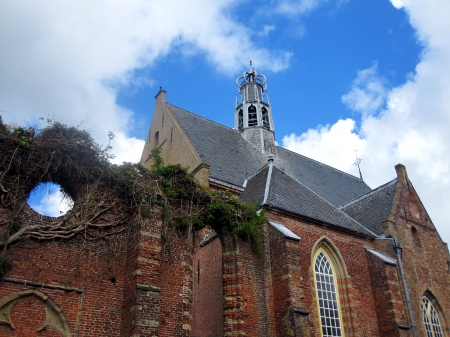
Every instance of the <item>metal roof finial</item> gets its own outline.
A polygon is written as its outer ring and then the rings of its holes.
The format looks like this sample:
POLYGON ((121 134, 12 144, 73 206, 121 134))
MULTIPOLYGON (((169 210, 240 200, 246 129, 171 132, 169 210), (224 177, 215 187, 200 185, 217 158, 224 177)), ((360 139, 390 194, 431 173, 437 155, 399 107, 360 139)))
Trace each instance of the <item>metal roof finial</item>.
POLYGON ((249 73, 252 73, 253 71, 252 65, 252 61, 250 59, 250 66, 249 73))
POLYGON ((355 161, 353 165, 356 165, 358 168, 360 176, 360 179, 363 180, 363 179, 360 168, 360 164, 362 160, 362 158, 358 158, 357 154, 357 150, 355 148, 354 152, 355 150, 355 161))

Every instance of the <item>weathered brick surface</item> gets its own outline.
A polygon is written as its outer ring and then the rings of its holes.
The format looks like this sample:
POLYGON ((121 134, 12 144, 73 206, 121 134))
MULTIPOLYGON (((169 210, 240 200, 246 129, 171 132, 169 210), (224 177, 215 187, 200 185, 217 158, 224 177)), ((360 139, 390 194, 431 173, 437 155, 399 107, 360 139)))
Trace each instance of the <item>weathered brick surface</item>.
MULTIPOLYGON (((79 336, 92 336, 119 335, 121 326, 122 306, 123 298, 126 243, 123 236, 118 235, 109 242, 92 242, 77 238, 68 241, 32 242, 9 248, 7 254, 14 262, 12 270, 8 272, 0 287, 0 299, 19 291, 27 289, 37 289, 53 299, 66 315, 69 322, 72 334, 79 330, 79 336), (79 318, 78 314, 79 310, 83 311, 79 318)), ((17 304, 27 303, 26 307, 32 312, 41 310, 42 304, 38 301, 24 299, 17 304)), ((41 217, 30 210, 29 221, 35 223, 42 222, 41 217)), ((8 336, 12 333, 9 327, 1 325, 0 336, 8 336)), ((33 317, 33 328, 41 318, 41 314, 36 314, 36 322, 33 317)), ((35 336, 26 333, 22 336, 35 336)))
POLYGON ((223 327, 224 313, 223 306, 224 302, 223 289, 222 262, 222 247, 218 237, 201 248, 200 244, 204 239, 208 231, 201 231, 195 236, 195 240, 193 260, 193 329, 193 336, 221 336, 223 333, 223 327))
MULTIPOLYGON (((249 243, 218 228, 219 237, 203 247, 199 246, 207 231, 193 235, 165 228, 158 217, 143 221, 131 231, 118 234, 107 241, 85 241, 81 236, 68 241, 29 242, 8 248, 6 255, 14 259, 14 265, 0 285, 0 300, 22 291, 36 290, 53 300, 64 313, 73 336, 179 336, 192 337, 217 336, 321 336, 312 264, 314 254, 320 246, 327 251, 334 264, 338 285, 343 327, 347 336, 401 337, 412 336, 404 291, 397 266, 387 264, 363 248, 372 247, 396 259, 391 244, 394 239, 403 245, 402 258, 418 336, 426 336, 420 307, 422 296, 426 295, 437 309, 445 335, 449 335, 448 313, 450 309, 449 255, 402 166, 397 168, 399 179, 391 214, 384 222, 385 239, 366 239, 271 209, 265 212, 270 219, 280 222, 300 237, 300 241, 290 240, 267 223, 263 229, 263 247, 256 255, 249 243)), ((42 299, 30 296, 18 300, 10 314, 16 330, 0 323, 0 336, 57 336, 54 330, 35 332, 45 323, 46 314, 42 299)), ((28 208, 26 224, 50 223, 56 219, 43 217, 28 208)), ((0 208, 0 224, 4 224, 9 217, 5 210, 0 208)))
MULTIPOLYGON (((272 260, 272 265, 276 265, 276 278, 273 282, 274 286, 273 292, 276 303, 273 307, 286 311, 283 307, 282 297, 287 296, 279 293, 289 294, 290 305, 306 308, 310 315, 302 321, 309 326, 304 331, 312 336, 320 336, 319 320, 312 265, 312 260, 315 245, 323 238, 327 238, 336 248, 342 258, 342 267, 347 272, 338 278, 339 291, 343 325, 347 336, 379 336, 377 319, 375 314, 375 304, 371 287, 368 262, 365 253, 364 246, 374 246, 371 241, 360 238, 336 231, 330 228, 315 225, 281 214, 267 212, 268 216, 274 220, 282 223, 289 229, 302 238, 297 246, 285 238, 286 249, 278 247, 283 244, 279 242, 274 255, 279 251, 283 253, 278 257, 280 261, 276 263, 272 260), (289 290, 288 282, 289 276, 285 276, 284 281, 282 274, 287 275, 292 273, 299 275, 298 280, 291 286, 295 291, 289 290), (298 259, 298 264, 293 263, 293 268, 288 265, 287 261, 294 261, 298 259), (286 250, 292 250, 296 251, 297 256, 291 254, 287 255, 286 250), (286 261, 284 266, 281 261, 286 261), (292 272, 288 273, 290 267, 292 272)), ((288 336, 288 332, 282 332, 287 323, 285 319, 281 324, 278 317, 277 322, 279 336, 288 336)))
POLYGON ((403 326, 408 325, 409 320, 404 303, 404 292, 398 275, 396 266, 387 264, 367 251, 366 256, 369 265, 369 269, 374 298, 380 336, 402 336, 403 330, 398 328, 399 324, 403 326))
POLYGON ((161 147, 161 156, 167 164, 180 164, 184 167, 189 167, 189 172, 193 173, 202 186, 208 186, 209 182, 209 165, 203 162, 181 127, 165 104, 166 100, 166 95, 165 91, 160 91, 156 98, 156 105, 148 135, 145 143, 141 161, 146 167, 150 167, 152 161, 147 159, 152 150, 156 147, 161 147))
POLYGON ((448 318, 450 311, 450 278, 448 261, 450 260, 447 245, 443 243, 441 239, 407 175, 404 165, 397 165, 396 169, 399 182, 394 200, 395 204, 389 219, 384 224, 386 234, 390 235, 403 245, 402 254, 402 261, 409 290, 413 312, 419 336, 426 336, 421 309, 422 297, 425 293, 431 300, 435 300, 434 304, 439 313, 439 317, 447 335, 450 334, 448 318))

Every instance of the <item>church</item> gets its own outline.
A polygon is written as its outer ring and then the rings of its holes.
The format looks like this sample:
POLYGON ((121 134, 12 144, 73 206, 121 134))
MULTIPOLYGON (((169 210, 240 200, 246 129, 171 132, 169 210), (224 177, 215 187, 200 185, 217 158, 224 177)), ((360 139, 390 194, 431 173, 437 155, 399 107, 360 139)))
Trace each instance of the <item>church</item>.
POLYGON ((233 130, 166 102, 166 91, 161 89, 156 96, 156 107, 141 160, 144 165, 150 165, 148 157, 152 149, 159 147, 165 163, 179 163, 190 170, 200 184, 211 189, 228 190, 243 201, 260 204, 268 219, 264 231, 264 250, 261 256, 255 257, 244 242, 209 228, 193 238, 192 269, 192 336, 394 336, 433 337, 450 336, 449 316, 450 312, 450 258, 447 246, 441 239, 402 164, 395 165, 396 178, 372 190, 362 179, 275 145, 274 118, 266 90, 266 77, 256 72, 250 61, 250 69, 236 80, 241 99, 235 104, 233 130))
MULTIPOLYGON (((168 103, 164 89, 157 93, 153 117, 139 165, 127 163, 119 166, 110 164, 86 132, 57 124, 34 137, 30 134, 13 135, 0 123, 0 232, 3 251, 0 255, 0 336, 123 337, 222 337, 450 337, 450 258, 447 244, 443 242, 418 195, 404 165, 398 164, 392 170, 394 179, 372 190, 362 179, 278 146, 275 141, 274 121, 282 112, 273 112, 267 93, 266 77, 251 68, 236 80, 240 98, 234 106, 234 129, 224 126, 168 103), (216 221, 197 231, 179 230, 164 223, 164 204, 136 197, 136 191, 153 193, 163 180, 151 175, 152 161, 149 156, 156 148, 166 164, 182 164, 204 188, 221 192, 234 203, 238 199, 256 206, 262 225, 258 250, 245 238, 235 234, 216 221), (38 213, 27 205, 28 195, 35 185, 46 181, 59 183, 74 199, 74 208, 68 214, 53 218, 38 213)), ((201 192, 191 176, 183 176, 201 192)))

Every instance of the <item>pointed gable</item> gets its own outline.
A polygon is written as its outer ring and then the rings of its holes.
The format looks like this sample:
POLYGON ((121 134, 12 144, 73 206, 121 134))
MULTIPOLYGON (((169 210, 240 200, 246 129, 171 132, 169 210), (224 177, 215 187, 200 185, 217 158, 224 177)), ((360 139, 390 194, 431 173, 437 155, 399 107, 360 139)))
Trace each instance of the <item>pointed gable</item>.
POLYGON ((377 188, 370 192, 338 208, 360 223, 378 235, 382 235, 383 231, 382 223, 383 219, 388 218, 391 212, 393 204, 393 201, 397 185, 397 179, 395 179, 390 182, 377 188))

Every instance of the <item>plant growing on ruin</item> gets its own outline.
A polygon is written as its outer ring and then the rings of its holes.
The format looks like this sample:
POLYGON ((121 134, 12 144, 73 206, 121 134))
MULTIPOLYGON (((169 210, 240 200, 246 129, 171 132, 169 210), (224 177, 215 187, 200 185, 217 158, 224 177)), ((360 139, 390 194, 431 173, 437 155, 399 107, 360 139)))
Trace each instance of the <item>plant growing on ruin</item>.
MULTIPOLYGON (((111 236, 124 231, 128 231, 142 221, 157 219, 162 215, 165 230, 176 230, 182 233, 189 230, 198 230, 208 225, 221 231, 228 231, 250 241, 255 249, 259 247, 260 228, 265 219, 263 215, 259 216, 255 205, 246 204, 235 198, 228 192, 206 190, 199 185, 186 169, 178 165, 165 165, 157 148, 151 153, 153 165, 148 169, 139 164, 124 163, 120 165, 110 164, 110 146, 103 148, 96 143, 87 131, 50 120, 48 126, 34 135, 34 130, 21 128, 9 128, 0 120, 0 205, 7 215, 6 222, 0 223, 0 229, 3 235, 0 239, 0 246, 5 249, 9 246, 29 240, 66 240, 78 236, 88 240, 104 240, 111 236), (74 206, 68 213, 53 222, 25 223, 24 213, 26 202, 31 190, 40 182, 54 182, 60 184, 64 192, 73 198, 74 206)), ((109 139, 113 139, 113 134, 109 133, 109 139)))

